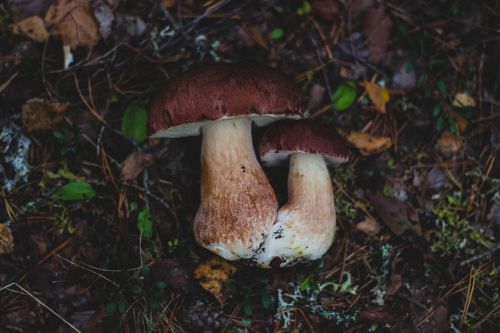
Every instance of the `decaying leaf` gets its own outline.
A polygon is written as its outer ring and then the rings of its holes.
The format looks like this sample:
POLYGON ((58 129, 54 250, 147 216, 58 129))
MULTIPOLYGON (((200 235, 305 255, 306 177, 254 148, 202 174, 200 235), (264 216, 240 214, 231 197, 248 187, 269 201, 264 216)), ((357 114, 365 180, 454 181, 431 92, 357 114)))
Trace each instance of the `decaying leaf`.
POLYGON ((43 99, 38 98, 34 98, 27 101, 22 108, 22 121, 24 130, 28 133, 32 133, 49 132, 55 130, 59 124, 63 121, 64 114, 69 104, 70 103, 52 103, 43 99))
POLYGON ((123 162, 123 166, 121 172, 121 178, 126 181, 131 181, 135 180, 140 173, 146 168, 152 165, 154 161, 154 156, 150 154, 142 152, 134 152, 129 155, 125 161, 123 162))
POLYGON ((476 105, 475 99, 465 93, 459 93, 455 94, 454 99, 452 105, 456 107, 475 107, 476 105))
POLYGON ((83 0, 58 0, 50 6, 45 15, 45 22, 54 36, 60 36, 64 44, 70 46, 72 50, 79 46, 83 46, 89 48, 93 47, 99 39, 99 34, 97 25, 91 12, 90 2, 83 0))
POLYGON ((347 134, 347 140, 352 144, 358 149, 359 149, 361 154, 367 156, 378 153, 387 149, 391 147, 392 143, 390 137, 377 136, 373 136, 369 134, 361 132, 354 131, 347 134))
POLYGON ((176 0, 161 0, 161 5, 165 7, 165 8, 169 8, 174 6, 176 2, 176 0))
POLYGON ((453 110, 449 110, 448 112, 451 117, 456 121, 457 128, 459 132, 464 132, 468 125, 468 121, 461 115, 453 110))
POLYGON ((367 216, 364 221, 363 221, 359 223, 355 226, 357 230, 367 234, 373 236, 379 233, 380 229, 380 225, 374 218, 367 216))
POLYGON ((439 152, 444 156, 449 157, 454 154, 460 151, 463 147, 461 139, 456 135, 452 134, 449 130, 445 130, 442 134, 437 141, 435 148, 439 152))
POLYGON ((39 42, 43 42, 49 39, 49 34, 46 29, 45 25, 42 19, 38 16, 32 16, 12 25, 11 28, 12 33, 25 36, 34 41, 39 42))
POLYGON ((370 99, 374 105, 376 110, 384 115, 386 112, 386 103, 389 101, 390 97, 388 90, 384 87, 372 82, 364 81, 362 84, 370 99))
POLYGON ((385 12, 385 6, 382 4, 377 7, 370 8, 365 11, 363 19, 363 32, 367 40, 368 48, 370 52, 369 60, 376 62, 381 61, 385 56, 390 35, 390 31, 392 26, 392 22, 385 12))
POLYGON ((200 264, 195 270, 194 275, 196 280, 198 280, 203 289, 205 289, 217 298, 219 302, 223 302, 223 288, 225 283, 229 278, 232 275, 236 272, 236 267, 228 262, 219 257, 213 257, 208 260, 200 264))
POLYGON ((392 273, 391 276, 391 280, 386 292, 387 295, 390 296, 394 296, 401 287, 402 285, 402 275, 397 273, 392 273))
POLYGON ((313 13, 328 21, 333 21, 339 17, 340 13, 341 6, 337 0, 313 0, 312 3, 313 13))
POLYGON ((13 242, 13 237, 12 233, 10 229, 6 224, 0 223, 0 255, 12 252, 14 243, 13 242))
POLYGON ((393 198, 381 195, 370 195, 370 199, 375 209, 389 229, 398 236, 400 236, 407 231, 412 231, 418 235, 422 234, 420 226, 418 223, 418 215, 415 209, 408 204, 393 198))

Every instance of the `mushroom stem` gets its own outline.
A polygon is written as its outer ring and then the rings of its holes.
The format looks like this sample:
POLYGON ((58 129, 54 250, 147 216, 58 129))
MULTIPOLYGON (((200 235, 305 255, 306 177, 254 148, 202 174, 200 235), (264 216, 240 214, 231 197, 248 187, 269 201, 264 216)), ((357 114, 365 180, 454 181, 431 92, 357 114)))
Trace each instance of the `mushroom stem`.
POLYGON ((333 242, 336 220, 333 189, 330 176, 325 161, 321 155, 307 153, 294 153, 290 158, 290 166, 288 178, 288 202, 279 209, 277 219, 270 232, 263 247, 263 250, 259 258, 259 264, 268 267, 274 259, 273 265, 288 266, 303 261, 317 259, 326 252, 333 242))
POLYGON ((276 217, 278 205, 276 197, 270 184, 256 158, 252 141, 251 126, 251 120, 242 117, 228 119, 212 123, 202 128, 201 169, 201 203, 195 219, 194 232, 197 241, 205 247, 228 260, 245 259, 252 259, 262 244, 276 217))

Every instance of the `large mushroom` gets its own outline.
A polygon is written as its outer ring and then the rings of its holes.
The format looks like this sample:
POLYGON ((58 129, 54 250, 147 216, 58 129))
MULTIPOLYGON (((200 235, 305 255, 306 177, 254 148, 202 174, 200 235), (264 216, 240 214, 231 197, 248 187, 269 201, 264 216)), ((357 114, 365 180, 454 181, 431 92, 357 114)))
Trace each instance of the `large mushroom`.
POLYGON ((336 219, 333 188, 327 165, 334 166, 348 161, 348 150, 342 139, 333 128, 323 124, 307 120, 285 121, 270 125, 265 131, 261 139, 259 152, 262 163, 266 166, 272 167, 289 162, 288 187, 288 202, 279 209, 277 219, 262 248, 257 259, 258 264, 263 267, 276 266, 289 266, 304 261, 313 260, 321 257, 330 247, 334 238, 336 219))
POLYGON ((149 125, 154 138, 175 138, 202 134, 201 165, 201 203, 194 222, 194 234, 198 243, 228 260, 247 259, 253 260, 276 219, 278 206, 275 194, 255 155, 252 139, 252 122, 258 125, 265 125, 279 119, 288 118, 301 118, 303 111, 303 97, 300 91, 291 80, 276 70, 256 64, 213 63, 190 70, 170 82, 160 93, 151 106, 149 125))

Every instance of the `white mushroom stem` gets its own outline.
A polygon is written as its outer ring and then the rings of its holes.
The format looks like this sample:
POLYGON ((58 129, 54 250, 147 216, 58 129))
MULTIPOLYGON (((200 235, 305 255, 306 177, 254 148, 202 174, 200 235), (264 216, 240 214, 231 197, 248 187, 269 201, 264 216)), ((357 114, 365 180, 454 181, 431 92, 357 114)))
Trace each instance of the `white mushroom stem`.
POLYGON ((245 259, 253 258, 267 235, 276 218, 278 205, 276 197, 268 180, 256 158, 252 141, 251 122, 248 118, 232 118, 211 123, 202 129, 201 168, 201 203, 195 219, 194 228, 195 237, 200 244, 228 260, 245 259))
POLYGON ((330 176, 325 161, 321 155, 305 153, 294 153, 290 158, 290 166, 288 178, 288 202, 279 209, 277 219, 270 232, 259 256, 258 263, 267 268, 273 259, 281 266, 288 266, 295 263, 320 258, 330 247, 334 238, 336 220, 333 189, 330 176))

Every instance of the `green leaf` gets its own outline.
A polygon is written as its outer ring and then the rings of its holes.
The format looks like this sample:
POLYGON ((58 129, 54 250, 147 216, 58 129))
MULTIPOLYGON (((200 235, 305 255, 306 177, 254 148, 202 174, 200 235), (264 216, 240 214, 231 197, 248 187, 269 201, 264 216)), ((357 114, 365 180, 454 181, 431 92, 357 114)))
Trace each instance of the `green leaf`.
POLYGON ((311 11, 311 5, 308 1, 304 1, 302 7, 301 7, 297 9, 297 13, 298 15, 302 15, 309 14, 311 11))
POLYGON ((343 111, 351 107, 357 96, 356 92, 356 88, 354 82, 350 81, 348 83, 340 85, 335 91, 332 97, 332 101, 334 109, 338 111, 343 111))
POLYGON ((249 297, 245 297, 243 301, 243 313, 248 317, 252 315, 252 308, 249 297))
POLYGON ((279 28, 276 28, 272 30, 270 34, 271 39, 276 40, 278 40, 282 38, 284 34, 284 33, 283 29, 279 28))
POLYGON ((95 197, 96 193, 90 184, 84 181, 76 181, 67 184, 58 189, 56 192, 51 195, 51 198, 55 200, 72 201, 78 200, 91 199, 95 197))
POLYGON ((131 137, 136 141, 141 142, 145 140, 147 136, 147 113, 144 107, 140 106, 136 104, 130 104, 126 109, 122 121, 121 130, 126 134, 131 137))
POLYGON ((145 238, 150 238, 152 237, 153 229, 153 225, 151 215, 149 209, 146 207, 139 213, 138 218, 138 228, 139 230, 145 238))
POLYGON ((105 311, 109 313, 113 313, 116 309, 116 303, 112 302, 110 303, 108 303, 105 307, 105 311))
POLYGON ((130 289, 130 291, 134 294, 140 294, 142 290, 142 287, 138 285, 132 285, 130 289))
POLYGON ((446 96, 446 88, 445 84, 443 80, 439 80, 437 83, 438 89, 440 92, 442 96, 446 96))
POLYGON ((433 117, 435 118, 441 114, 442 110, 442 108, 440 104, 436 104, 433 109, 432 114, 433 117))
POLYGON ((271 309, 273 301, 273 297, 269 294, 262 294, 261 297, 261 303, 263 308, 267 310, 271 309))

